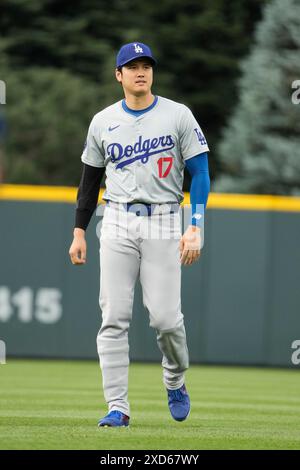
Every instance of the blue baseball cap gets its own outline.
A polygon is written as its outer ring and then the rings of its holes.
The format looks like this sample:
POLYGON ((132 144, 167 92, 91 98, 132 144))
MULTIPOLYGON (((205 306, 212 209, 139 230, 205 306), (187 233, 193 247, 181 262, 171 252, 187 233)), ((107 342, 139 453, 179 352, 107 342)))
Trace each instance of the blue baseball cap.
POLYGON ((150 59, 154 65, 158 62, 156 60, 153 56, 150 47, 144 44, 139 42, 129 43, 122 46, 117 55, 116 64, 116 68, 121 67, 131 61, 138 58, 142 57, 146 57, 150 59))

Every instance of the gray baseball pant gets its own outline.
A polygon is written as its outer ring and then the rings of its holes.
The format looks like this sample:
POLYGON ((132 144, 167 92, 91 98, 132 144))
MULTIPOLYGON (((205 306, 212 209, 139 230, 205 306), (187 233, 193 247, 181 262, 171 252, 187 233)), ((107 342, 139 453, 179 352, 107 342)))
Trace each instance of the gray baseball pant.
POLYGON ((110 411, 118 410, 130 416, 130 409, 128 401, 128 379, 129 355, 128 332, 132 314, 135 283, 139 275, 143 294, 143 303, 149 313, 151 326, 156 330, 158 346, 162 353, 163 381, 167 389, 177 389, 184 384, 184 372, 189 366, 188 352, 183 317, 181 310, 181 268, 179 246, 181 231, 180 212, 171 214, 167 206, 161 208, 160 212, 149 217, 139 216, 134 212, 125 212, 122 204, 105 207, 100 239, 100 294, 99 301, 102 314, 102 324, 97 337, 97 346, 102 373, 104 396, 110 411))

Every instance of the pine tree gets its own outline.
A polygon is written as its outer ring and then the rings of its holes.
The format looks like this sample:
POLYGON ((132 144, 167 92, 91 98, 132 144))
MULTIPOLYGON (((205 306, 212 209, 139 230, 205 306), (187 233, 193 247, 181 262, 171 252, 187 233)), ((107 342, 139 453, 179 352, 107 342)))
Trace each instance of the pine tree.
MULTIPOLYGON (((220 129, 224 126, 236 95, 235 81, 240 72, 238 66, 240 58, 248 53, 255 23, 260 19, 262 6, 267 0, 166 0, 159 3, 148 0, 77 0, 73 2, 65 0, 0 0, 0 78, 8 82, 8 102, 6 106, 9 142, 6 151, 6 182, 14 182, 43 182, 45 174, 41 166, 53 165, 53 158, 50 151, 45 148, 47 141, 42 139, 43 160, 31 157, 37 147, 32 151, 30 147, 37 132, 35 121, 21 116, 21 112, 30 108, 37 117, 37 110, 47 116, 48 126, 52 125, 50 111, 55 113, 52 103, 48 103, 43 95, 43 84, 47 76, 53 80, 48 93, 55 95, 54 89, 66 78, 66 84, 61 84, 68 97, 71 93, 70 88, 79 89, 72 78, 80 80, 90 91, 95 98, 89 103, 90 119, 95 112, 122 97, 122 89, 114 77, 115 55, 121 44, 137 40, 150 44, 159 64, 155 72, 153 92, 184 103, 190 107, 201 125, 211 148, 210 173, 213 178, 219 170, 215 149, 220 138, 220 129), (30 133, 31 138, 27 139, 22 127, 16 125, 24 120, 26 125, 26 135, 30 133), (26 89, 29 75, 33 81, 26 89), (17 89, 11 87, 18 81, 17 89), (29 125, 33 126, 29 133, 29 125)), ((73 168, 66 171, 65 161, 61 160, 61 166, 55 168, 57 183, 74 184, 74 176, 78 171, 77 166, 79 149, 72 145, 64 152, 73 168)), ((87 120, 87 107, 80 113, 84 101, 80 92, 73 94, 72 107, 79 110, 74 119, 83 123, 84 127, 71 142, 77 141, 78 136, 86 132, 87 120)), ((51 133, 51 140, 55 136, 57 155, 70 138, 69 125, 57 126, 56 131, 51 133)), ((59 113, 69 113, 67 109, 59 113)))
POLYGON ((80 157, 86 136, 89 123, 93 115, 98 111, 97 106, 101 99, 101 95, 97 86, 84 78, 74 77, 67 71, 48 68, 32 67, 22 71, 17 72, 6 71, 5 76, 8 91, 5 109, 7 121, 7 134, 4 147, 4 174, 6 182, 32 184, 53 184, 57 185, 66 184, 78 185, 80 176, 81 166, 80 157))
POLYGON ((240 81, 240 95, 239 102, 226 130, 219 148, 220 159, 225 173, 215 182, 213 189, 220 192, 247 192, 281 194, 300 194, 300 105, 297 99, 296 81, 300 79, 300 0, 275 0, 266 6, 263 18, 257 29, 255 36, 255 43, 250 55, 242 64, 243 75, 240 81))

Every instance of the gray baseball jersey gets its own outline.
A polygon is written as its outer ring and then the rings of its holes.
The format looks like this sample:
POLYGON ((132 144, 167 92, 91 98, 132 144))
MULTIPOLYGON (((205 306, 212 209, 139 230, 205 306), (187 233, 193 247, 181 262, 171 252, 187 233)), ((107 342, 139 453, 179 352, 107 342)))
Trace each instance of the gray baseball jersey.
POLYGON ((183 198, 182 186, 183 182, 184 161, 209 150, 206 140, 200 127, 189 108, 184 105, 159 96, 155 105, 147 112, 137 117, 130 114, 124 110, 120 101, 104 109, 93 117, 89 129, 86 144, 81 158, 84 163, 96 167, 106 167, 106 190, 102 199, 118 202, 128 202, 141 201, 147 203, 153 203, 182 202, 183 198))

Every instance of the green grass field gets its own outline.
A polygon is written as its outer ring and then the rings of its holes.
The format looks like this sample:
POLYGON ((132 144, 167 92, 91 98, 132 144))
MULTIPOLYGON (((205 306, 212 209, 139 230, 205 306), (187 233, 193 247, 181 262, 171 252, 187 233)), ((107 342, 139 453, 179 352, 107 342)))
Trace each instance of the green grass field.
POLYGON ((176 450, 191 449, 300 449, 300 374, 298 370, 259 369, 253 368, 193 366, 188 370, 186 383, 190 394, 192 406, 188 420, 179 424, 171 419, 167 405, 166 393, 161 380, 161 367, 157 365, 131 364, 129 394, 132 416, 130 428, 97 428, 97 419, 106 413, 101 386, 101 376, 97 362, 69 361, 38 361, 8 360, 7 365, 0 365, 0 449, 148 449, 157 450, 172 449, 176 450))

